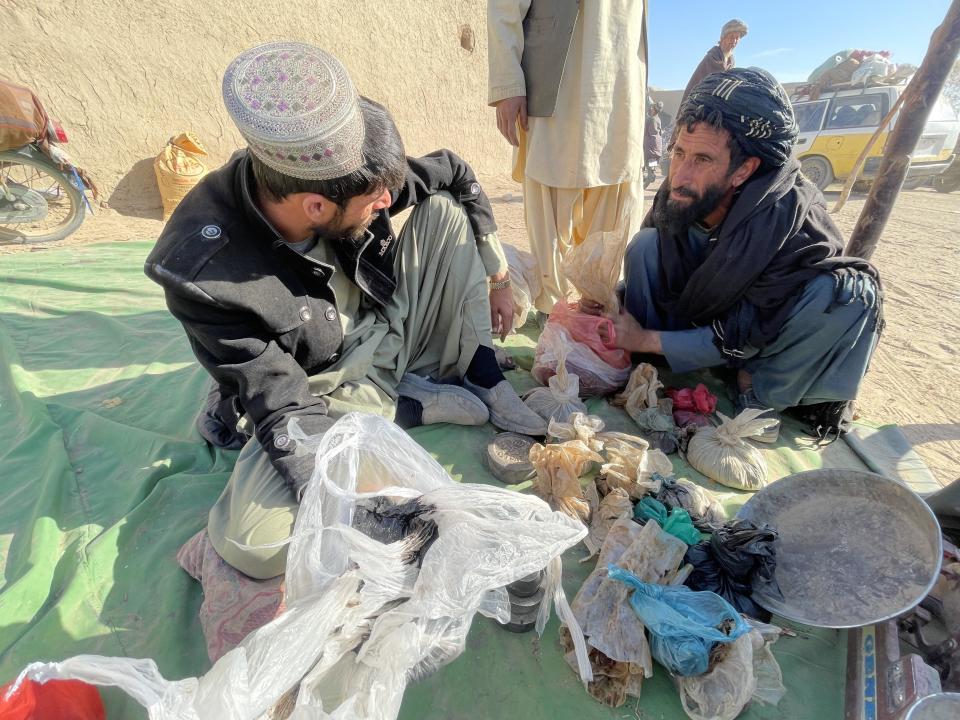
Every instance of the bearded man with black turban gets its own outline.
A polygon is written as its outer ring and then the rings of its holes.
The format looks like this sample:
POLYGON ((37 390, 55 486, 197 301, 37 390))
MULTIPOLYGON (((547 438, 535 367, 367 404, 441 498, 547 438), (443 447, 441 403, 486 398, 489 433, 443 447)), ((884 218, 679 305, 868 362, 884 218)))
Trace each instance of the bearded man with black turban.
MULTIPOLYGON (((777 421, 782 410, 800 406, 819 434, 838 429, 867 369, 882 326, 882 294, 878 272, 865 260, 844 256, 841 234, 828 215, 822 193, 800 173, 799 163, 790 153, 798 129, 785 91, 768 72, 753 67, 711 74, 695 88, 678 113, 679 133, 674 144, 669 175, 660 188, 641 231, 632 240, 625 257, 622 312, 614 319, 616 345, 633 352, 662 354, 675 373, 723 365, 736 369, 735 409, 762 408, 777 421)), ((763 439, 774 442, 779 432, 778 422, 763 439)), ((586 312, 600 312, 600 307, 584 305, 586 312)))

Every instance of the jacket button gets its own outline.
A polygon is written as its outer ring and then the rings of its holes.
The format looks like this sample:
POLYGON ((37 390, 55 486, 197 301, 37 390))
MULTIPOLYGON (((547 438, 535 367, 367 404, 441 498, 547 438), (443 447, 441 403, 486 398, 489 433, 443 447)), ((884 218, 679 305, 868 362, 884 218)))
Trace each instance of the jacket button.
POLYGON ((220 227, 216 225, 211 224, 203 227, 201 231, 201 235, 206 239, 212 240, 221 237, 222 231, 220 227))
POLYGON ((299 311, 300 316, 303 321, 309 321, 312 316, 310 311, 308 307, 304 306, 299 311))
POLYGON ((281 449, 286 448, 290 441, 289 437, 285 434, 279 434, 274 440, 274 445, 277 449, 281 449))
POLYGON ((339 353, 335 352, 328 357, 328 361, 332 363, 337 361, 340 358, 339 353))
POLYGON ((481 190, 481 186, 476 182, 475 182, 471 184, 470 188, 470 192, 474 194, 479 194, 481 190))
POLYGON ((312 272, 315 276, 323 276, 324 272, 322 268, 314 268, 312 272))
POLYGON ((325 316, 328 321, 333 321, 337 316, 337 312, 332 306, 325 311, 325 316))

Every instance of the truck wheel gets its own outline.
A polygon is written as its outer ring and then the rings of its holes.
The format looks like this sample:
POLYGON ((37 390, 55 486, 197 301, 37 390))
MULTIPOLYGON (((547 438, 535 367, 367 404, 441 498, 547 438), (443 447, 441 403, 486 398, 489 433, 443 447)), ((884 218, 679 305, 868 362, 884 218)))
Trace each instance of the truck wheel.
POLYGON ((828 187, 833 181, 834 177, 831 165, 826 159, 820 156, 809 156, 801 159, 801 172, 814 184, 822 191, 828 187))
POLYGON ((960 189, 960 177, 951 178, 947 178, 942 175, 932 177, 931 184, 934 190, 940 193, 948 193, 958 189, 960 189))

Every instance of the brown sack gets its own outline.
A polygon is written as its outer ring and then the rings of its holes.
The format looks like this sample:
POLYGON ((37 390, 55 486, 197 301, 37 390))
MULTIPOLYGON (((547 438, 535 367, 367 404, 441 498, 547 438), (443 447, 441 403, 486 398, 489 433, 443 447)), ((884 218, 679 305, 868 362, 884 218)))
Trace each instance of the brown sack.
POLYGON ((167 220, 180 202, 202 179, 209 171, 206 164, 200 159, 208 155, 197 138, 191 133, 181 133, 170 140, 154 161, 154 167, 163 206, 163 219, 167 220))
POLYGON ((0 151, 6 151, 21 147, 38 139, 44 137, 49 119, 36 93, 27 88, 0 79, 0 151))

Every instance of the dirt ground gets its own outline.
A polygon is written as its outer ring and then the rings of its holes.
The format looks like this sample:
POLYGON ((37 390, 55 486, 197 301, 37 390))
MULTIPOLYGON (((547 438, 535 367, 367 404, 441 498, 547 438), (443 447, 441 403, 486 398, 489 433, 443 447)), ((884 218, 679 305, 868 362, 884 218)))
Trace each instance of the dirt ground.
MULTIPOLYGON (((960 477, 960 416, 957 393, 960 382, 960 364, 957 356, 960 342, 960 192, 941 195, 927 188, 902 192, 873 260, 880 270, 884 282, 886 329, 858 399, 861 415, 873 420, 898 424, 942 485, 960 477)), ((77 233, 55 246, 67 246, 95 242, 115 242, 155 239, 162 228, 159 209, 149 203, 127 216, 106 208, 87 220, 77 233)), ((482 177, 498 218, 501 239, 524 249, 527 245, 519 186, 504 175, 482 177)), ((845 237, 849 237, 866 198, 855 193, 840 213, 834 216, 845 237)), ((43 252, 51 246, 21 247, 0 245, 0 256, 15 252, 43 252)), ((828 202, 832 205, 839 193, 827 191, 828 202)), ((649 205, 653 193, 648 191, 645 203, 649 205)))

